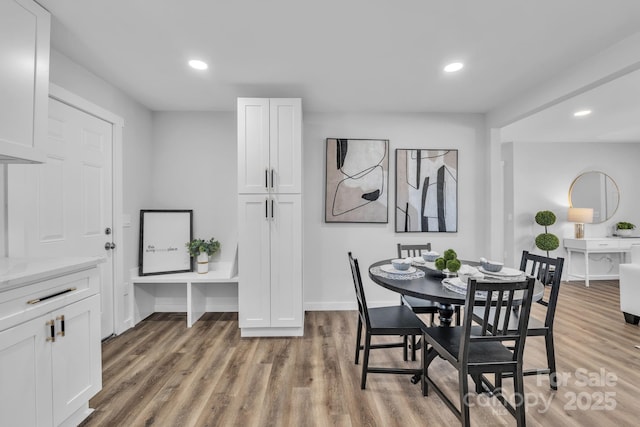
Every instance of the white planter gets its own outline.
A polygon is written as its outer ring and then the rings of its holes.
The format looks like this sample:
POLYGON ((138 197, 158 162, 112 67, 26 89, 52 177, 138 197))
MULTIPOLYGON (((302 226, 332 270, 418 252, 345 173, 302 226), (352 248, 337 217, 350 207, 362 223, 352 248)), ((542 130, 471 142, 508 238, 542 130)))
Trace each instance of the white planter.
POLYGON ((628 237, 633 235, 634 230, 632 229, 617 229, 616 231, 616 235, 621 236, 628 237))
POLYGON ((198 255, 196 259, 197 261, 197 273, 202 274, 206 274, 209 270, 209 257, 207 253, 203 252, 198 255))

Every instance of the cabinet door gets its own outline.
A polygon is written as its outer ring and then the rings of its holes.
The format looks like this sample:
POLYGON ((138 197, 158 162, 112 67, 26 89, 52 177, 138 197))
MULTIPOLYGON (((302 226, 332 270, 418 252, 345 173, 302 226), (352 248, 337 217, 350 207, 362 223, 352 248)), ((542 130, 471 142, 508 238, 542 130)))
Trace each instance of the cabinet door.
POLYGON ((269 164, 269 99, 261 98, 238 98, 238 105, 238 193, 263 194, 268 193, 271 182, 271 172, 269 164))
POLYGON ((238 212, 239 216, 238 231, 239 281, 238 285, 239 299, 239 327, 244 328, 270 326, 270 284, 269 280, 270 270, 269 235, 269 228, 271 221, 271 204, 269 198, 264 195, 238 195, 238 212))
POLYGON ((8 426, 52 426, 52 405, 51 396, 52 392, 51 373, 51 348, 53 343, 46 341, 50 329, 46 324, 52 316, 44 316, 0 332, 0 424, 8 426))
POLYGON ((44 161, 44 155, 33 148, 46 137, 47 117, 50 14, 32 0, 7 0, 0 2, 0 75, 0 92, 2 96, 0 100, 0 159, 15 158, 31 161, 44 161))
POLYGON ((282 195, 272 195, 275 201, 273 219, 270 223, 271 229, 271 327, 299 327, 303 325, 302 288, 302 246, 301 195, 282 195))
POLYGON ((53 411, 54 424, 58 425, 89 401, 102 387, 101 370, 100 295, 94 296, 72 304, 55 312, 57 340, 52 345, 53 411), (64 336, 62 333, 64 321, 64 336))
POLYGON ((302 132, 301 125, 302 121, 301 114, 301 99, 270 99, 270 156, 270 167, 273 174, 272 192, 278 193, 297 194, 301 193, 302 132))

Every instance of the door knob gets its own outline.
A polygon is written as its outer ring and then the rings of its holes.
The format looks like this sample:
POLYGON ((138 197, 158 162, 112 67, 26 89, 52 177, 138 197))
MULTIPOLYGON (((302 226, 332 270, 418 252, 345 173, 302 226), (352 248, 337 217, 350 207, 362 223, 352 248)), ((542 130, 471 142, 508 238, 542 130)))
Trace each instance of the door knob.
POLYGON ((115 248, 116 247, 115 243, 111 242, 106 242, 104 247, 105 247, 106 250, 110 250, 115 248))

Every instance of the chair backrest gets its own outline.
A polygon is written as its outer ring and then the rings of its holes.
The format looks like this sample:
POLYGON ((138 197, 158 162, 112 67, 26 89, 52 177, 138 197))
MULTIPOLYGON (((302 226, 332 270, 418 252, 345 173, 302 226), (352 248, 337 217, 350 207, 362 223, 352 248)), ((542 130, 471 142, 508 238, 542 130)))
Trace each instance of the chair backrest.
POLYGON ((358 260, 353 258, 352 254, 350 251, 348 255, 353 279, 357 300, 359 315, 362 321, 366 326, 368 328, 370 328, 370 324, 367 305, 359 267, 358 260))
POLYGON ((422 252, 424 251, 428 252, 431 251, 431 243, 412 245, 405 245, 398 243, 397 246, 397 253, 398 258, 413 257, 421 256, 422 252))
POLYGON ((552 287, 547 298, 544 297, 537 302, 547 307, 545 319, 545 326, 551 327, 553 323, 560 287, 564 258, 551 258, 539 255, 529 253, 528 251, 523 251, 520 267, 520 270, 535 278, 541 282, 546 286, 552 287))
MULTIPOLYGON (((479 282, 475 279, 468 279, 467 294, 465 306, 465 313, 473 313, 475 307, 478 314, 478 307, 482 307, 482 319, 481 328, 472 328, 472 316, 465 316, 463 324, 463 338, 460 343, 459 360, 465 364, 468 360, 469 349, 475 342, 490 341, 513 341, 513 361, 522 361, 522 357, 531 307, 535 280, 532 276, 519 281, 485 281, 479 282), (509 328, 510 318, 516 305, 519 309, 518 324, 517 329, 509 328), (492 306, 505 307, 505 310, 491 310, 492 306)), ((488 359, 486 363, 492 363, 488 359)))

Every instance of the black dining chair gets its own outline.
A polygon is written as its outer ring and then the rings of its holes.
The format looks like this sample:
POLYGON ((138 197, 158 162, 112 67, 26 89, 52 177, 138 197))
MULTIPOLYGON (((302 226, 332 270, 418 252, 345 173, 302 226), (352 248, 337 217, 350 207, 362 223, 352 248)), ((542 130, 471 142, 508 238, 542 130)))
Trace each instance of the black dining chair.
POLYGON ((354 259, 350 251, 348 256, 356 294, 358 307, 358 317, 355 360, 355 364, 359 363, 360 350, 364 350, 361 383, 361 389, 365 389, 367 376, 368 373, 402 374, 418 375, 422 377, 423 368, 386 368, 369 366, 369 354, 372 349, 403 347, 404 351, 404 361, 407 361, 407 350, 405 342, 399 342, 371 344, 372 336, 394 336, 421 335, 423 330, 426 326, 408 307, 401 305, 385 307, 368 308, 357 259, 354 259), (365 336, 364 345, 361 344, 363 325, 365 330, 365 336))
MULTIPOLYGON (((434 324, 435 315, 439 312, 439 304, 431 300, 422 299, 407 295, 401 295, 401 304, 406 305, 416 314, 430 314, 430 325, 434 324)), ((421 256, 423 251, 427 252, 431 250, 431 243, 423 244, 403 244, 397 243, 397 250, 398 258, 413 257, 421 256)), ((416 337, 412 335, 411 340, 411 360, 415 362, 417 348, 416 337)), ((459 305, 454 305, 456 325, 460 325, 461 318, 459 305)))
MULTIPOLYGON (((557 302, 560 288, 564 258, 551 258, 523 251, 520 266, 520 270, 535 278, 545 285, 545 289, 549 287, 549 291, 545 292, 548 296, 541 299, 536 302, 546 307, 544 322, 532 316, 528 323, 527 336, 540 336, 545 338, 547 368, 528 369, 524 371, 524 376, 549 374, 551 389, 557 390, 557 376, 553 332, 553 327, 557 302)), ((510 316, 512 329, 517 328, 518 310, 516 306, 510 316)), ((481 316, 474 310, 472 319, 480 324, 481 316)), ((490 322, 488 326, 491 330, 493 326, 490 322)))
POLYGON ((433 389, 461 421, 462 426, 470 426, 469 399, 469 376, 481 382, 507 409, 516 419, 518 426, 526 426, 522 358, 533 294, 534 278, 529 277, 521 281, 478 281, 474 278, 468 281, 465 312, 470 312, 475 309, 481 316, 482 322, 481 326, 473 326, 471 316, 465 316, 462 326, 448 327, 430 327, 424 330, 423 338, 428 347, 427 352, 423 346, 424 379, 423 394, 428 394, 429 388, 433 389), (458 370, 460 410, 434 382, 428 371, 430 365, 438 355, 458 370), (505 307, 507 313, 511 313, 514 306, 519 305, 518 327, 514 330, 510 329, 509 315, 500 321, 491 315, 497 312, 491 308, 493 304, 505 307), (502 393, 501 375, 510 372, 514 383, 515 406, 512 405, 502 393), (491 384, 485 374, 495 373, 496 384, 491 384), (487 325, 491 319, 494 326, 491 330, 487 325))

